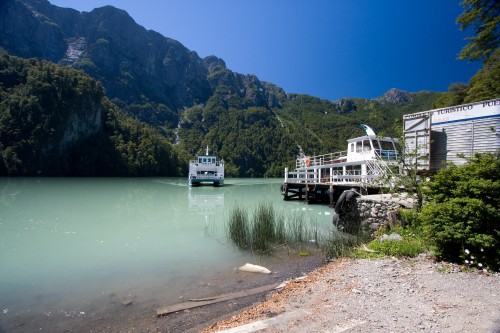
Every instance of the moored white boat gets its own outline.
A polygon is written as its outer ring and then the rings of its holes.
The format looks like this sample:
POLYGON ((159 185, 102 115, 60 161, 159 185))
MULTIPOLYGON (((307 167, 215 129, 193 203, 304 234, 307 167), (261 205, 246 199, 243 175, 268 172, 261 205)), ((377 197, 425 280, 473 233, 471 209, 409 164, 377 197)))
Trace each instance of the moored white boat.
POLYGON ((307 156, 301 151, 297 157, 295 170, 292 173, 285 169, 285 184, 296 183, 321 184, 344 185, 351 185, 355 187, 377 185, 382 185, 388 181, 390 177, 401 172, 399 161, 399 154, 396 147, 397 141, 393 138, 377 136, 373 130, 366 125, 362 125, 366 132, 365 136, 358 137, 347 140, 347 151, 344 151, 322 155, 312 156, 307 156))
POLYGON ((209 149, 207 145, 205 155, 198 155, 196 160, 191 160, 189 163, 189 173, 188 180, 190 186, 197 186, 205 184, 211 184, 214 186, 224 186, 224 162, 222 159, 218 160, 216 155, 209 155, 209 149))

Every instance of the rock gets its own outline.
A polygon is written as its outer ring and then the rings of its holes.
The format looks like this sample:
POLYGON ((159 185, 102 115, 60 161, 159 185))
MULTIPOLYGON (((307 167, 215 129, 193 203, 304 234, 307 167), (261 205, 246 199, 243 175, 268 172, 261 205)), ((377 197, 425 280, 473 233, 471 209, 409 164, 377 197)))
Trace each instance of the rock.
POLYGON ((394 88, 393 88, 389 90, 384 94, 384 95, 376 99, 374 99, 382 104, 390 103, 393 104, 410 104, 413 99, 413 97, 414 93, 412 93, 394 88))
POLYGON ((239 266, 239 270, 249 272, 262 273, 266 274, 270 274, 271 272, 270 270, 266 268, 261 266, 255 265, 248 263, 246 263, 246 264, 240 267, 239 266))
POLYGON ((382 235, 379 239, 380 242, 389 241, 400 241, 404 240, 403 237, 396 233, 393 233, 389 235, 386 234, 382 235))
POLYGON ((124 306, 129 306, 133 304, 133 301, 129 298, 124 298, 121 303, 124 306))

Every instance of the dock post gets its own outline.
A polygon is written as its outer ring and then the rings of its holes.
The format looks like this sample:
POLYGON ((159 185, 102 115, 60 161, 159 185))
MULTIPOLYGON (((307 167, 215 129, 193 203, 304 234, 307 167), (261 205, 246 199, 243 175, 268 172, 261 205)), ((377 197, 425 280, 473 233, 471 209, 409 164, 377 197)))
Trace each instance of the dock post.
POLYGON ((329 207, 332 208, 334 207, 333 202, 333 195, 334 189, 333 185, 329 185, 329 207))

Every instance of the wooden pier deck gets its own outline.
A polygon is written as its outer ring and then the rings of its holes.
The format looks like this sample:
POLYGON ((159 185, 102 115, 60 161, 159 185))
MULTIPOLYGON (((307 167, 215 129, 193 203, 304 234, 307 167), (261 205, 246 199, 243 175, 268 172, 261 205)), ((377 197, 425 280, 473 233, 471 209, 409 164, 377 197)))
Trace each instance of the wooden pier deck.
POLYGON ((364 184, 357 182, 334 183, 316 182, 284 182, 281 186, 281 193, 285 200, 303 200, 308 203, 312 204, 315 203, 320 203, 327 204, 331 207, 333 207, 343 191, 354 189, 359 193, 365 195, 372 194, 376 194, 380 192, 380 187, 376 186, 367 186, 364 184))

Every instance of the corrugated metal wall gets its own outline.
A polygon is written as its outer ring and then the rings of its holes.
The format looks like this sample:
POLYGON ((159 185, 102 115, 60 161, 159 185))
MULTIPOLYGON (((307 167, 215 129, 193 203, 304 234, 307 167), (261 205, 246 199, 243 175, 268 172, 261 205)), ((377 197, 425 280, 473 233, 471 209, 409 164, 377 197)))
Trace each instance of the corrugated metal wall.
POLYGON ((409 119, 405 119, 404 123, 405 149, 405 162, 410 165, 414 165, 416 163, 419 170, 429 170, 429 157, 430 159, 429 149, 431 140, 430 135, 430 118, 427 114, 421 116, 409 119))
POLYGON ((500 149, 500 117, 490 118, 436 125, 432 125, 431 144, 431 170, 437 170, 443 167, 443 162, 451 162, 458 165, 464 164, 467 158, 471 157, 475 153, 493 152, 500 149), (460 158, 458 155, 464 155, 460 158))

